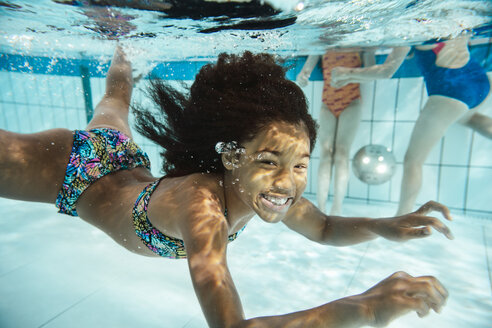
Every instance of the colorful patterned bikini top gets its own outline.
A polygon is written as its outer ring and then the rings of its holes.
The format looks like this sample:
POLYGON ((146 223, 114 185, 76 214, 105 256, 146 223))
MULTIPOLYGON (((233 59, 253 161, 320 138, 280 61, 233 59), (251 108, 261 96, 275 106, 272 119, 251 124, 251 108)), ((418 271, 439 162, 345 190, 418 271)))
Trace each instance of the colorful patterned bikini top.
MULTIPOLYGON (((151 195, 161 180, 160 178, 150 184, 141 192, 136 201, 132 213, 134 226, 136 233, 141 239, 144 244, 152 251, 161 256, 173 259, 182 259, 187 257, 185 246, 183 240, 167 236, 154 227, 148 218, 147 213, 148 205, 151 195)), ((231 241, 235 240, 240 233, 244 230, 245 226, 232 235, 228 236, 228 240, 231 241)), ((224 213, 227 218, 227 208, 224 213)))

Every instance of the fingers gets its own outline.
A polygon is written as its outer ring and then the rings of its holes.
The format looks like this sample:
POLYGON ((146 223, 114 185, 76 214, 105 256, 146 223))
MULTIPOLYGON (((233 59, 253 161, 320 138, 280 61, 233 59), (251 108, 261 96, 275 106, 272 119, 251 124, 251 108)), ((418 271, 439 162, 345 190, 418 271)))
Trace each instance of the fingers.
POLYGON ((436 313, 440 313, 442 308, 445 304, 448 296, 448 292, 436 278, 431 276, 427 276, 425 277, 421 277, 413 278, 413 282, 406 291, 403 297, 408 298, 407 301, 413 305, 415 310, 420 317, 427 315, 432 308, 436 313))
POLYGON ((431 309, 440 314, 442 308, 445 304, 448 297, 448 292, 438 279, 432 276, 427 276, 413 277, 403 272, 398 272, 389 277, 390 278, 395 279, 399 281, 398 289, 404 291, 400 296, 403 304, 407 304, 411 309, 415 310, 420 317, 427 315, 431 309), (402 281, 404 284, 400 285, 402 281))
POLYGON ((416 282, 406 291, 404 296, 415 299, 421 301, 416 310, 420 315, 426 315, 431 307, 436 313, 440 313, 442 307, 446 302, 447 296, 447 292, 442 294, 441 288, 444 289, 444 288, 434 277, 432 281, 417 281, 423 277, 419 278, 415 278, 416 282))
POLYGON ((397 278, 404 278, 408 279, 409 278, 413 278, 412 276, 407 273, 403 271, 400 271, 396 272, 391 275, 384 280, 382 281, 385 281, 397 278))
POLYGON ((399 296, 396 300, 398 302, 402 304, 405 304, 408 310, 412 310, 416 312, 419 317, 423 317, 427 315, 429 313, 430 309, 429 304, 424 301, 423 298, 419 297, 412 297, 404 294, 399 296))
POLYGON ((330 84, 333 88, 337 88, 337 89, 342 87, 342 84, 340 83, 338 83, 334 81, 333 80, 330 84))
POLYGON ((444 205, 434 201, 429 201, 423 205, 417 210, 414 213, 422 215, 426 215, 430 212, 433 211, 437 211, 441 213, 446 219, 451 221, 452 219, 449 209, 444 205))
POLYGON ((374 326, 383 326, 389 323, 393 319, 410 311, 415 311, 419 317, 423 317, 429 313, 432 308, 438 314, 445 304, 449 294, 439 280, 432 276, 426 276, 414 277, 404 272, 396 272, 382 281, 372 288, 362 294, 366 303, 371 310, 375 319, 374 326))
POLYGON ((406 228, 406 235, 410 237, 414 237, 416 238, 421 237, 425 237, 431 234, 430 226, 447 237, 449 239, 454 239, 450 229, 443 223, 438 219, 434 217, 422 216, 412 216, 412 219, 410 223, 413 227, 406 228), (414 228, 418 226, 425 226, 421 228, 414 228))
POLYGON ((308 82, 308 80, 305 76, 301 76, 301 75, 297 77, 296 82, 297 82, 299 86, 303 87, 307 86, 308 82))
POLYGON ((431 230, 430 227, 426 226, 427 227, 417 228, 406 228, 405 235, 410 239, 417 238, 421 238, 429 236, 431 234, 431 230))

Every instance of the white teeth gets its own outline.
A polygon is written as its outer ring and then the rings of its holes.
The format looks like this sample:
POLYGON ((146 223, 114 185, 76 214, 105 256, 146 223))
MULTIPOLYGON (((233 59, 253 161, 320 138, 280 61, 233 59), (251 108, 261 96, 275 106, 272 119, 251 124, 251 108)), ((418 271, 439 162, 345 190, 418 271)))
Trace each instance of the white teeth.
POLYGON ((263 195, 263 197, 272 203, 279 206, 286 204, 289 198, 285 197, 278 197, 267 195, 263 195))

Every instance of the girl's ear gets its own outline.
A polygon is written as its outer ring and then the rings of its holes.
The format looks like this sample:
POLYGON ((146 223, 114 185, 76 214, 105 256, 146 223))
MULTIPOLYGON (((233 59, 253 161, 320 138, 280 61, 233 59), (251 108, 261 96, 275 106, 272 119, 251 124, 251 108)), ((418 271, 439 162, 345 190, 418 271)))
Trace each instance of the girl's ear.
POLYGON ((229 151, 221 153, 221 159, 224 166, 227 170, 231 170, 235 168, 239 168, 240 164, 240 157, 243 152, 236 150, 238 149, 234 149, 229 151))

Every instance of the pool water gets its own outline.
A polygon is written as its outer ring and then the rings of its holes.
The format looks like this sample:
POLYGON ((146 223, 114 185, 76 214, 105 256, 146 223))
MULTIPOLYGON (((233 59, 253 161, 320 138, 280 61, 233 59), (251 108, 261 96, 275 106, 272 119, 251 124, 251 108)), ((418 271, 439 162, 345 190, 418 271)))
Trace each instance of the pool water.
MULTIPOLYGON (((435 275, 451 293, 441 314, 431 313, 422 320, 413 312, 395 320, 389 327, 415 327, 486 328, 492 321, 492 199, 488 191, 492 182, 492 144, 490 140, 454 124, 431 153, 424 166, 425 180, 417 204, 433 199, 451 207, 454 221, 447 223, 456 238, 452 241, 437 233, 424 239, 400 244, 380 239, 356 246, 339 248, 315 244, 291 231, 282 224, 269 225, 254 218, 238 239, 229 245, 228 262, 247 317, 282 314, 309 308, 350 295, 361 293, 396 271, 403 270, 414 276, 435 275)), ((186 261, 143 257, 128 252, 103 233, 80 219, 57 214, 54 205, 0 199, 0 328, 35 327, 207 327, 193 290, 186 261)), ((122 16, 133 16, 125 22, 134 24, 119 37, 139 73, 155 72, 161 78, 190 83, 197 69, 220 52, 264 51, 288 58, 288 77, 294 80, 308 53, 323 53, 327 48, 374 47, 418 43, 427 39, 455 36, 465 30, 474 30, 472 55, 492 74, 490 29, 492 2, 475 0, 461 1, 403 0, 303 1, 305 10, 292 10, 300 1, 269 1, 282 11, 268 18, 274 20, 296 18, 294 25, 269 30, 225 29, 227 25, 249 23, 249 18, 170 19, 157 12, 117 8, 122 16), (222 29, 212 33, 200 33, 218 26, 222 29)), ((28 1, 0 1, 0 129, 26 133, 57 127, 82 130, 86 124, 87 109, 97 103, 103 94, 105 73, 116 43, 99 32, 84 8, 55 4, 50 0, 28 1), (83 78, 82 66, 90 73, 83 78)), ((385 217, 395 215, 405 149, 422 104, 427 98, 423 81, 410 58, 392 79, 362 84, 361 90, 364 103, 360 128, 351 150, 351 156, 367 143, 379 143, 392 148, 397 162, 396 175, 386 184, 369 187, 351 174, 343 212, 344 216, 385 217)), ((313 72, 309 85, 304 90, 313 116, 318 119, 323 83, 320 68, 313 72)), ((306 197, 315 202, 317 186, 316 174, 320 156, 318 146, 312 154, 306 197)), ((160 176, 159 148, 136 134, 135 139, 150 156, 154 175, 160 176)), ((147 102, 142 91, 148 81, 142 80, 136 84, 133 101, 147 102)), ((492 98, 488 98, 484 114, 492 116, 492 98)), ((380 63, 387 52, 384 48, 376 53, 380 63)))
MULTIPOLYGON (((31 327, 172 327, 201 328, 207 326, 194 293, 185 260, 166 260, 139 256, 126 251, 98 230, 79 219, 55 214, 55 208, 50 205, 0 199, 0 296, 0 326, 4 328, 31 327)), ((451 293, 447 303, 440 314, 431 313, 421 320, 415 313, 410 313, 392 322, 389 327, 417 327, 482 328, 489 327, 492 319, 492 297, 490 264, 492 260, 492 227, 489 220, 477 219, 456 215, 453 222, 448 223, 456 239, 451 241, 436 233, 425 239, 401 243, 378 240, 350 247, 339 248, 315 244, 294 233, 281 224, 270 225, 254 218, 240 237, 229 245, 228 256, 230 269, 248 317, 281 314, 313 307, 346 296, 361 293, 394 272, 402 270, 412 275, 435 275, 451 293)), ((375 217, 392 215, 397 207, 390 205, 385 206, 369 205, 350 200, 346 205, 347 215, 360 216, 370 213, 375 217)))
MULTIPOLYGON (((492 2, 481 0, 348 0, 266 0, 278 13, 261 18, 217 16, 194 19, 188 17, 176 18, 163 12, 125 8, 112 8, 113 14, 100 7, 96 8, 58 4, 50 0, 0 1, 0 52, 39 56, 47 54, 57 58, 89 58, 111 57, 116 41, 107 39, 117 35, 121 43, 130 45, 133 50, 130 54, 141 62, 203 58, 214 58, 221 52, 241 52, 245 50, 274 53, 285 57, 324 52, 327 48, 369 47, 392 46, 404 44, 416 44, 430 39, 449 38, 457 36, 463 31, 474 31, 478 35, 490 35, 492 2), (268 22, 286 20, 295 19, 295 23, 282 27, 270 28, 268 22), (298 3, 303 3, 303 10, 295 11, 298 3), (219 29, 211 34, 203 31, 219 29), (110 29, 118 32, 108 33, 110 29)), ((188 16, 195 13, 197 9, 189 9, 188 16)), ((243 1, 243 7, 248 7, 247 1, 243 1)), ((198 0, 187 0, 197 4, 198 0)))
MULTIPOLYGON (((490 195, 485 192, 492 176, 491 142, 459 126, 453 126, 424 166, 425 182, 418 203, 434 198, 450 206, 456 219, 448 224, 456 238, 453 242, 436 233, 430 237, 401 244, 380 240, 351 247, 339 248, 317 245, 290 231, 283 224, 269 225, 254 218, 238 239, 230 244, 228 262, 248 317, 281 314, 316 306, 346 296, 361 293, 394 272, 403 270, 413 275, 435 275, 450 291, 448 303, 440 315, 433 313, 421 320, 413 312, 393 322, 389 327, 487 327, 492 318, 492 294, 490 269, 492 244, 490 195)), ((132 327, 144 325, 148 327, 207 327, 191 284, 186 261, 142 257, 128 252, 103 233, 79 219, 58 214, 55 206, 0 199, 0 327, 132 327)), ((390 182, 379 186, 366 186, 351 174, 347 199, 343 208, 343 216, 392 217, 396 209, 404 148, 416 116, 415 97, 423 94, 421 77, 388 80, 364 86, 362 92, 370 92, 365 98, 374 100, 365 106, 360 131, 352 148, 352 154, 370 140, 381 142, 393 140, 397 164, 397 173, 390 182), (394 103, 386 105, 389 93, 398 104, 396 112, 394 103), (413 97, 401 96, 404 91, 413 97)), ((58 126, 76 129, 85 126, 85 111, 80 78, 8 72, 0 72, 0 81, 6 85, 0 93, 0 127, 19 132, 37 131, 58 126)), ((319 103, 322 81, 313 81, 304 90, 311 102, 310 109, 316 118, 319 113, 319 103)), ((315 202, 316 174, 320 151, 315 149, 309 171, 309 181, 305 196, 315 202)), ((160 163, 156 146, 137 135, 135 139, 151 157, 154 175, 158 176, 160 163)), ((104 78, 91 78, 93 103, 102 97, 104 78)), ((138 84, 134 101, 145 101, 138 84)))

